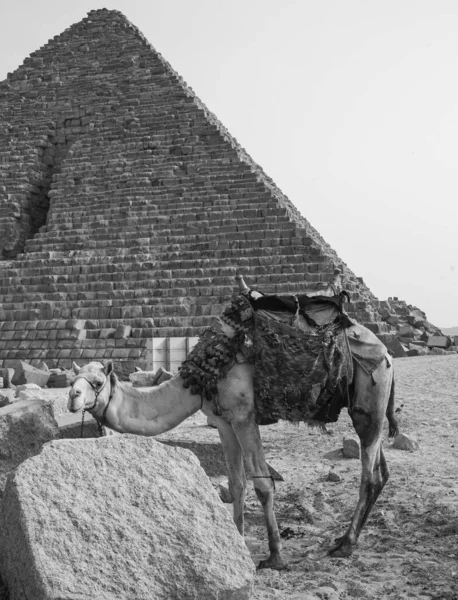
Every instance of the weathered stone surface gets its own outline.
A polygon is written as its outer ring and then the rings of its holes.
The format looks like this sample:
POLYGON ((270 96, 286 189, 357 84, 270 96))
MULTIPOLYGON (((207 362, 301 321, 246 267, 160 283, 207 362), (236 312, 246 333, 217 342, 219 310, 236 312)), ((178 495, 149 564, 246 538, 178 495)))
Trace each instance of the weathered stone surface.
POLYGON ((420 354, 419 350, 416 348, 410 348, 412 349, 408 349, 406 354, 408 357, 417 356, 420 354))
POLYGON ((393 444, 393 448, 408 451, 413 451, 418 450, 419 446, 418 442, 412 437, 402 433, 399 433, 395 438, 393 444))
POLYGON ((330 470, 327 475, 326 480, 331 482, 338 483, 343 481, 343 479, 341 475, 332 470, 330 470))
POLYGON ((427 346, 431 348, 434 347, 440 348, 447 349, 450 344, 450 338, 446 336, 430 336, 427 341, 427 346))
MULTIPOLYGON (((0 367, 17 360, 45 360, 49 367, 68 366, 68 361, 115 358, 117 372, 134 372, 119 364, 146 359, 146 341, 152 337, 192 337, 200 335, 233 296, 237 266, 242 264, 249 276, 248 284, 266 293, 303 294, 305 287, 320 287, 332 279, 333 267, 343 262, 209 110, 134 26, 117 10, 92 10, 86 18, 55 36, 0 83, 0 112, 5 129, 1 139, 0 256, 22 254, 20 262, 2 261, 0 283, 2 321, 15 324, 5 333, 8 345, 0 349, 0 367), (119 326, 132 328, 132 334, 114 335, 119 326), (40 275, 40 285, 31 279, 34 272, 40 275)), ((378 331, 378 303, 367 287, 347 267, 343 267, 345 286, 350 293, 349 314, 378 331)))
POLYGON ((428 348, 427 347, 411 343, 410 342, 408 353, 407 351, 408 356, 421 356, 428 355, 430 352, 428 348))
POLYGON ((385 319, 387 323, 391 325, 396 326, 398 325, 400 320, 398 315, 390 315, 385 319))
POLYGON ((430 354, 433 355, 445 355, 447 354, 447 350, 437 347, 432 347, 430 350, 430 354))
POLYGON ((0 394, 0 408, 8 405, 11 404, 11 400, 10 400, 9 396, 0 394))
POLYGON ((343 436, 342 447, 344 457, 349 458, 360 458, 360 444, 359 439, 353 436, 343 436))
POLYGON ((388 349, 392 354, 395 358, 405 357, 407 355, 406 348, 402 345, 400 341, 395 338, 384 342, 388 349))
POLYGON ((117 339, 127 338, 130 337, 132 329, 130 326, 121 325, 116 328, 114 335, 114 338, 117 339))
POLYGON ((51 375, 49 371, 42 371, 36 368, 25 362, 20 361, 20 365, 16 369, 12 381, 13 385, 31 384, 32 383, 42 387, 46 385, 51 375))
POLYGON ((27 383, 16 386, 16 387, 14 391, 14 395, 18 398, 20 397, 21 392, 39 393, 43 394, 43 390, 42 387, 34 383, 27 383))
POLYGON ((129 375, 129 379, 134 387, 149 387, 158 385, 169 379, 173 377, 173 373, 167 371, 161 367, 156 371, 138 371, 129 375))
POLYGON ((3 490, 8 473, 26 459, 37 454, 45 443, 56 438, 58 429, 50 403, 42 400, 19 400, 0 409, 0 490, 3 490))
POLYGON ((398 334, 399 336, 413 339, 415 336, 415 331, 413 327, 412 326, 407 324, 408 325, 402 325, 398 330, 398 334))
POLYGON ((45 600, 95 598, 99 600, 172 600, 244 600, 250 598, 255 568, 249 553, 229 514, 194 456, 185 450, 168 448, 149 438, 127 435, 91 440, 59 440, 46 445, 40 454, 21 465, 9 479, 2 504, 1 542, 4 578, 8 584, 11 600, 45 600))
POLYGON ((2 368, 3 388, 7 389, 11 387, 12 377, 13 379, 14 373, 14 369, 4 368, 3 370, 2 368))

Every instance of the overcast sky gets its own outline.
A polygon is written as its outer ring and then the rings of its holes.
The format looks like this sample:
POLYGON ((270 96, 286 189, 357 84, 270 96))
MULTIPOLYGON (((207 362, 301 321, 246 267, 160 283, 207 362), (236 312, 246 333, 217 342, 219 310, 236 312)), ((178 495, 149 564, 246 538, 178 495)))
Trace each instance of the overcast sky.
POLYGON ((95 8, 119 9, 171 64, 317 230, 347 264, 381 300, 395 295, 425 311, 430 321, 440 327, 458 326, 458 0, 191 0, 46 0, 18 0, 8 3, 4 0, 0 9, 0 81, 23 62, 24 58, 95 8))

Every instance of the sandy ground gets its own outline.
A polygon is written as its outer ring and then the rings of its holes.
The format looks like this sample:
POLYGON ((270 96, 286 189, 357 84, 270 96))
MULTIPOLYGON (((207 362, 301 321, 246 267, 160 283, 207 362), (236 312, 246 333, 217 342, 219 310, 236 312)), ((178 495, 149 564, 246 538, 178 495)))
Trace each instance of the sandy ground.
MULTIPOLYGON (((257 571, 253 598, 257 600, 280 600, 408 599, 458 600, 458 401, 458 355, 399 359, 394 360, 397 386, 396 403, 401 431, 419 441, 420 449, 412 453, 394 449, 386 434, 384 446, 391 476, 362 533, 357 548, 349 559, 328 558, 326 552, 335 538, 345 531, 356 505, 361 469, 359 460, 344 458, 341 451, 343 435, 355 433, 347 414, 343 412, 337 425, 329 427, 330 436, 311 428, 283 423, 261 428, 268 462, 283 475, 285 481, 277 484, 275 508, 284 543, 284 554, 290 563, 287 571, 277 572, 269 569, 257 571), (331 470, 341 476, 342 482, 331 482, 326 479, 331 470)), ((267 555, 267 541, 262 511, 250 484, 246 508, 246 542, 256 564, 267 555)), ((188 420, 171 433, 176 439, 207 440, 218 435, 206 426, 200 414, 188 420)))
MULTIPOLYGON (((261 428, 268 462, 284 476, 284 482, 277 483, 275 509, 283 539, 285 557, 289 562, 288 568, 280 573, 269 569, 257 571, 253 600, 282 600, 411 599, 458 600, 458 476, 456 467, 458 455, 458 355, 407 358, 394 360, 397 386, 396 403, 401 430, 419 442, 420 450, 409 452, 393 449, 386 435, 384 445, 391 477, 361 535, 360 541, 351 558, 333 559, 325 553, 335 538, 344 532, 356 505, 361 468, 359 460, 343 458, 341 448, 343 435, 354 433, 351 423, 345 412, 327 436, 316 429, 284 423, 261 428), (341 477, 340 482, 331 482, 327 478, 331 469, 341 477)), ((250 484, 246 507, 246 542, 256 564, 267 555, 267 539, 262 510, 250 484)), ((199 412, 169 434, 174 439, 206 442, 218 439, 217 431, 206 426, 206 418, 199 412)), ((67 390, 56 391, 64 406, 67 390)))

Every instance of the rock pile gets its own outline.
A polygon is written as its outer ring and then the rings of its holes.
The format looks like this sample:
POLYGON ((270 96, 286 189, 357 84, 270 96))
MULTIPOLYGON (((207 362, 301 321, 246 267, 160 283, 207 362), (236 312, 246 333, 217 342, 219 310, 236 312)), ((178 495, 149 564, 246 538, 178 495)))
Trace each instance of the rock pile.
POLYGON ((420 355, 458 353, 458 336, 453 338, 443 335, 440 329, 429 322, 425 313, 415 306, 410 305, 396 297, 390 298, 379 303, 379 311, 382 319, 389 327, 389 335, 383 341, 393 355, 397 357, 416 356, 420 355))
POLYGON ((34 366, 25 361, 20 361, 16 369, 6 368, 0 370, 0 376, 3 382, 3 389, 25 385, 35 385, 41 388, 45 387, 54 388, 64 388, 69 386, 73 380, 74 374, 73 370, 67 370, 59 368, 49 369, 46 364, 42 362, 34 366))

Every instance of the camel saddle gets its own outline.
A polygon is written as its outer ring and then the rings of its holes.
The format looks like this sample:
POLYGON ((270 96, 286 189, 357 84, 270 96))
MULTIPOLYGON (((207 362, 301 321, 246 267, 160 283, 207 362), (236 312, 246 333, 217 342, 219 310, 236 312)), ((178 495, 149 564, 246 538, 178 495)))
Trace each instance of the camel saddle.
POLYGON ((342 408, 348 405, 348 388, 353 378, 353 346, 356 350, 358 362, 364 363, 371 373, 386 355, 386 348, 371 332, 348 317, 343 309, 343 302, 347 297, 346 292, 295 296, 267 296, 247 289, 233 298, 232 303, 203 335, 180 369, 185 386, 214 404, 214 414, 220 414, 217 396, 217 384, 241 357, 254 365, 254 386, 256 419, 259 424, 271 424, 281 419, 293 422, 327 423, 336 421, 342 408), (229 337, 220 324, 228 325, 234 334, 229 337))

